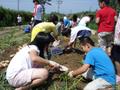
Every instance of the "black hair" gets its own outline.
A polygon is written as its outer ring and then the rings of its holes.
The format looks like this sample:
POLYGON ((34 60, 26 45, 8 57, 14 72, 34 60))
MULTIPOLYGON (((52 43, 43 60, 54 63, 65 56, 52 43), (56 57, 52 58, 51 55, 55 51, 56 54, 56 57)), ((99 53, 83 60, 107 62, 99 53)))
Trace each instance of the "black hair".
POLYGON ((52 23, 57 24, 58 20, 58 16, 54 14, 51 14, 48 19, 49 22, 54 22, 52 23))
POLYGON ((77 15, 75 13, 72 18, 74 20, 72 21, 77 21, 77 15))
POLYGON ((119 5, 120 5, 120 0, 117 0, 119 5))
POLYGON ((33 0, 33 4, 35 2, 40 3, 39 0, 33 0))
POLYGON ((90 17, 90 21, 93 21, 94 19, 94 15, 90 14, 88 16, 90 17))
POLYGON ((99 2, 103 2, 107 5, 109 5, 110 0, 99 0, 99 2))
POLYGON ((71 33, 71 29, 70 28, 66 28, 62 31, 62 35, 68 37, 69 37, 71 33))
POLYGON ((63 18, 59 18, 61 19, 58 21, 63 22, 63 18))
POLYGON ((43 48, 51 42, 55 42, 53 41, 55 40, 52 35, 47 33, 41 32, 40 32, 36 35, 35 39, 28 45, 36 45, 39 49, 39 51, 42 47, 43 48))
POLYGON ((81 37, 80 39, 79 37, 80 43, 80 44, 85 45, 88 43, 93 46, 95 46, 93 40, 89 37, 81 37))

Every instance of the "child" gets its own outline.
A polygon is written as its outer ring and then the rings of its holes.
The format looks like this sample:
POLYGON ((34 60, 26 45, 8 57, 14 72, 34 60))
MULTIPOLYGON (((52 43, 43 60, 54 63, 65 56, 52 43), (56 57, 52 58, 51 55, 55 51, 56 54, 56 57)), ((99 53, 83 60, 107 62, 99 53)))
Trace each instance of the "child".
POLYGON ((99 2, 100 10, 97 11, 96 16, 96 22, 98 25, 98 36, 99 40, 98 43, 99 41, 99 46, 105 50, 108 54, 109 56, 110 52, 110 51, 113 40, 114 27, 117 15, 116 17, 116 11, 109 6, 108 5, 110 0, 99 0, 99 2))
POLYGON ((24 29, 24 33, 30 33, 31 31, 31 26, 32 28, 30 21, 28 24, 24 29))
MULTIPOLYGON (((93 73, 89 71, 90 72, 86 72, 88 70, 91 68, 93 72, 94 77, 93 81, 92 81, 89 83, 88 84, 84 89, 85 90, 94 90, 103 89, 107 87, 108 86, 115 85, 115 72, 114 67, 111 60, 108 56, 103 50, 103 49, 95 47, 94 46, 94 42, 88 37, 83 37, 85 38, 81 38, 80 41, 80 45, 82 49, 86 54, 85 61, 84 59, 84 64, 81 66, 83 67, 81 67, 76 70, 70 71, 68 75, 71 77, 76 76, 80 74, 83 74, 84 72, 88 73, 86 74, 88 75, 93 73)), ((85 77, 88 78, 88 76, 85 77)), ((92 76, 91 79, 93 78, 92 76)))
POLYGON ((7 68, 6 74, 6 78, 11 86, 15 87, 16 89, 14 90, 30 90, 30 88, 40 85, 48 78, 48 70, 42 66, 46 65, 49 65, 51 67, 57 67, 60 65, 53 61, 50 61, 46 60, 39 56, 40 50, 40 48, 45 48, 45 46, 49 44, 49 43, 54 41, 54 38, 53 38, 47 34, 41 35, 41 33, 38 33, 34 40, 28 45, 24 47, 19 51, 16 54, 12 59, 10 63, 7 68))

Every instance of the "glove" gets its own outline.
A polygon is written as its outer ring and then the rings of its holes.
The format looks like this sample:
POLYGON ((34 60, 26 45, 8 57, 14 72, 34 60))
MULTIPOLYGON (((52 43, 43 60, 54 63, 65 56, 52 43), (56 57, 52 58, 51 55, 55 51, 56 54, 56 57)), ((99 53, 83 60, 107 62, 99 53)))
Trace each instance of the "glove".
POLYGON ((57 41, 56 39, 53 43, 53 47, 56 47, 60 44, 60 40, 57 41))
POLYGON ((54 61, 49 60, 49 62, 50 66, 55 67, 60 67, 60 64, 59 64, 54 61))
POLYGON ((60 71, 67 72, 68 72, 69 69, 65 66, 61 65, 60 66, 60 71))
POLYGON ((73 71, 70 71, 68 74, 68 76, 72 78, 73 76, 73 71))

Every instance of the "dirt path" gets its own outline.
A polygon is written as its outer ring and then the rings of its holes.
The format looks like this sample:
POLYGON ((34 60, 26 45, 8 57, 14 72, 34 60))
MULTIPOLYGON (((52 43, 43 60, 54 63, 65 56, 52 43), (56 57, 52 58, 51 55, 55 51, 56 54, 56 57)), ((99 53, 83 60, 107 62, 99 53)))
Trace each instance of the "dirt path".
MULTIPOLYGON (((18 26, 13 26, 11 27, 0 27, 0 37, 4 36, 5 34, 11 32, 11 31, 17 29, 15 30, 19 30, 18 26)), ((24 27, 23 25, 22 28, 24 27)))

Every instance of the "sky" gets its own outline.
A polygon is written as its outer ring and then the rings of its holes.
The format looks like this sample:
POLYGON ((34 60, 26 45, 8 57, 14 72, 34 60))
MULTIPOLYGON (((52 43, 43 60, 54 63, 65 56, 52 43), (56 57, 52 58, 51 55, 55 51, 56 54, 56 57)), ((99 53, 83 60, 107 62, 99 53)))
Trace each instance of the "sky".
MULTIPOLYGON (((51 4, 52 2, 52 5, 51 6, 46 4, 45 6, 46 12, 47 13, 56 12, 60 11, 58 12, 66 14, 71 13, 75 13, 85 11, 97 11, 95 10, 99 9, 98 2, 98 0, 62 0, 62 4, 61 2, 60 7, 58 10, 58 5, 57 1, 59 0, 52 0, 51 4)), ((4 0, 0 0, 0 6, 11 9, 16 10, 18 10, 18 1, 19 1, 19 10, 26 11, 34 12, 33 11, 33 9, 34 5, 32 1, 33 0, 4 0)))

